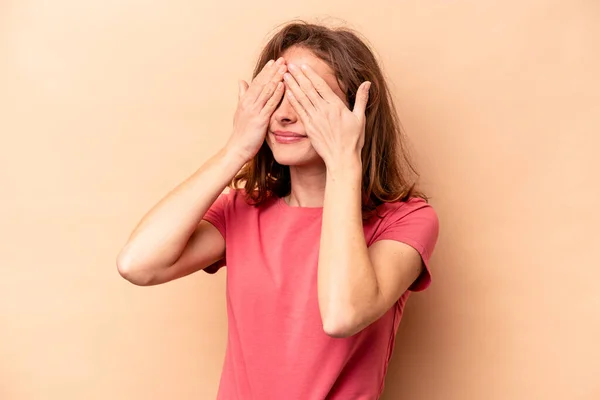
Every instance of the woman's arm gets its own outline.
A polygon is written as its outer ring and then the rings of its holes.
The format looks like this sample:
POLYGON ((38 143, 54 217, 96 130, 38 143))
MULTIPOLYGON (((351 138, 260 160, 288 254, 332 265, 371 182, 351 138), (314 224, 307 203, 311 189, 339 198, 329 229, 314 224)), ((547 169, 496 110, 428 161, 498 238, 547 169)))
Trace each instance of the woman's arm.
POLYGON ((249 86, 244 80, 239 83, 239 102, 234 118, 234 129, 227 145, 192 175, 168 194, 145 215, 136 227, 117 258, 118 271, 124 278, 137 285, 153 285, 169 281, 207 267, 224 256, 225 242, 218 230, 208 222, 201 220, 207 211, 223 190, 245 163, 255 155, 263 144, 270 118, 282 98, 284 89, 282 78, 286 69, 283 59, 269 61, 249 86))
POLYGON ((367 248, 363 227, 361 207, 361 175, 360 160, 350 159, 346 162, 337 163, 328 169, 324 206, 318 270, 318 288, 319 304, 325 332, 333 337, 347 337, 359 332, 386 313, 417 278, 423 268, 420 254, 413 248, 406 244, 390 240, 382 240, 367 248))
POLYGON ((361 182, 362 176, 361 151, 364 144, 366 111, 370 82, 363 82, 358 89, 353 110, 349 109, 344 99, 337 96, 323 79, 308 66, 297 67, 289 64, 291 74, 285 76, 290 102, 304 123, 307 134, 314 148, 323 159, 327 168, 327 175, 318 266, 318 299, 324 331, 332 337, 345 337, 355 334, 383 315, 418 276, 423 267, 420 255, 414 248, 398 241, 382 240, 367 248, 363 229, 361 207, 361 182))
POLYGON ((205 268, 223 257, 225 246, 224 240, 217 229, 202 219, 208 209, 246 161, 234 152, 225 148, 217 153, 192 175, 164 197, 141 219, 117 258, 118 271, 127 280, 135 284, 144 286, 158 284, 187 275, 197 270, 205 268))

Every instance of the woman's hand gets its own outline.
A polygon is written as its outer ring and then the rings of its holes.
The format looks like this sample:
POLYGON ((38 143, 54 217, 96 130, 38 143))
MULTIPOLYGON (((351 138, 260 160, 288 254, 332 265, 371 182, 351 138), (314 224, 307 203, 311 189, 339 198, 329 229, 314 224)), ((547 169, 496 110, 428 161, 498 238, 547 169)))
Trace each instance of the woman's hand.
POLYGON ((284 75, 289 100, 300 118, 313 147, 323 160, 328 168, 333 167, 336 163, 360 160, 360 154, 364 144, 365 116, 365 111, 368 100, 368 93, 370 86, 370 82, 363 82, 358 89, 355 104, 352 112, 344 102, 313 69, 306 65, 300 67, 290 64, 288 68, 290 72, 284 75))
POLYGON ((271 116, 282 99, 284 91, 283 76, 287 69, 284 60, 281 58, 276 61, 270 60, 255 78, 250 85, 243 80, 239 82, 239 97, 238 106, 234 116, 234 127, 233 132, 225 148, 243 157, 245 161, 252 159, 260 149, 264 141, 271 116))

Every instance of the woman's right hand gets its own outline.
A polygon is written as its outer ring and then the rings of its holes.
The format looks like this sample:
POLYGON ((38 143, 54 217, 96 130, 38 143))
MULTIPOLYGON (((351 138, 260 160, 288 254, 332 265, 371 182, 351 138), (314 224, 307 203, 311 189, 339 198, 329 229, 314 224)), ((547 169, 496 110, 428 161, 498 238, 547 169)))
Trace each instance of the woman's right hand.
POLYGON ((250 85, 244 81, 239 81, 239 99, 234 118, 234 129, 226 147, 230 150, 242 156, 247 162, 257 154, 265 139, 271 116, 282 99, 284 92, 283 75, 288 70, 282 57, 275 62, 272 60, 267 63, 262 70, 255 78, 250 85))

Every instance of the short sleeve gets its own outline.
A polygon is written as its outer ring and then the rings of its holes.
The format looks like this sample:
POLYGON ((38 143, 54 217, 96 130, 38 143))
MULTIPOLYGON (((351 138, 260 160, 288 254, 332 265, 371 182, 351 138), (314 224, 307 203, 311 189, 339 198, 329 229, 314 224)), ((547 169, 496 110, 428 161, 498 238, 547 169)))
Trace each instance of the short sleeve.
POLYGON ((439 231, 439 221, 436 213, 432 206, 421 199, 416 200, 411 200, 403 204, 384 217, 385 221, 379 234, 374 237, 374 241, 381 240, 393 240, 405 243, 416 249, 421 256, 424 268, 421 274, 409 288, 409 290, 414 292, 421 291, 429 287, 431 280, 431 273, 429 261, 437 242, 439 231))
MULTIPOLYGON (((229 202, 229 197, 230 193, 222 193, 209 208, 202 219, 213 225, 220 232, 224 239, 226 238, 226 219, 227 209, 229 202)), ((226 265, 226 259, 224 258, 205 268, 204 271, 210 274, 214 274, 222 267, 226 265)))

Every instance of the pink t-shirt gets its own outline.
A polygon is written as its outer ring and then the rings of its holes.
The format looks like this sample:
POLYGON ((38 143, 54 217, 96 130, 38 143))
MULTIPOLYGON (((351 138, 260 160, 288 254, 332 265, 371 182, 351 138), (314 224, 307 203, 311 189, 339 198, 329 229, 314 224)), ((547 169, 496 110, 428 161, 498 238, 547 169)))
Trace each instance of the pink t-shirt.
POLYGON ((382 239, 401 241, 415 248, 421 255, 426 268, 420 277, 389 311, 362 331, 348 338, 332 338, 323 331, 317 296, 317 270, 323 208, 290 207, 282 199, 274 198, 259 206, 247 205, 243 191, 232 190, 217 199, 204 218, 220 231, 226 242, 226 259, 204 270, 210 274, 227 264, 227 280, 228 342, 218 395, 221 400, 324 400, 375 400, 382 394, 385 375, 405 303, 411 291, 424 290, 431 282, 428 262, 438 237, 438 220, 434 209, 421 199, 384 204, 379 208, 382 219, 375 216, 363 225, 368 246, 382 239))

